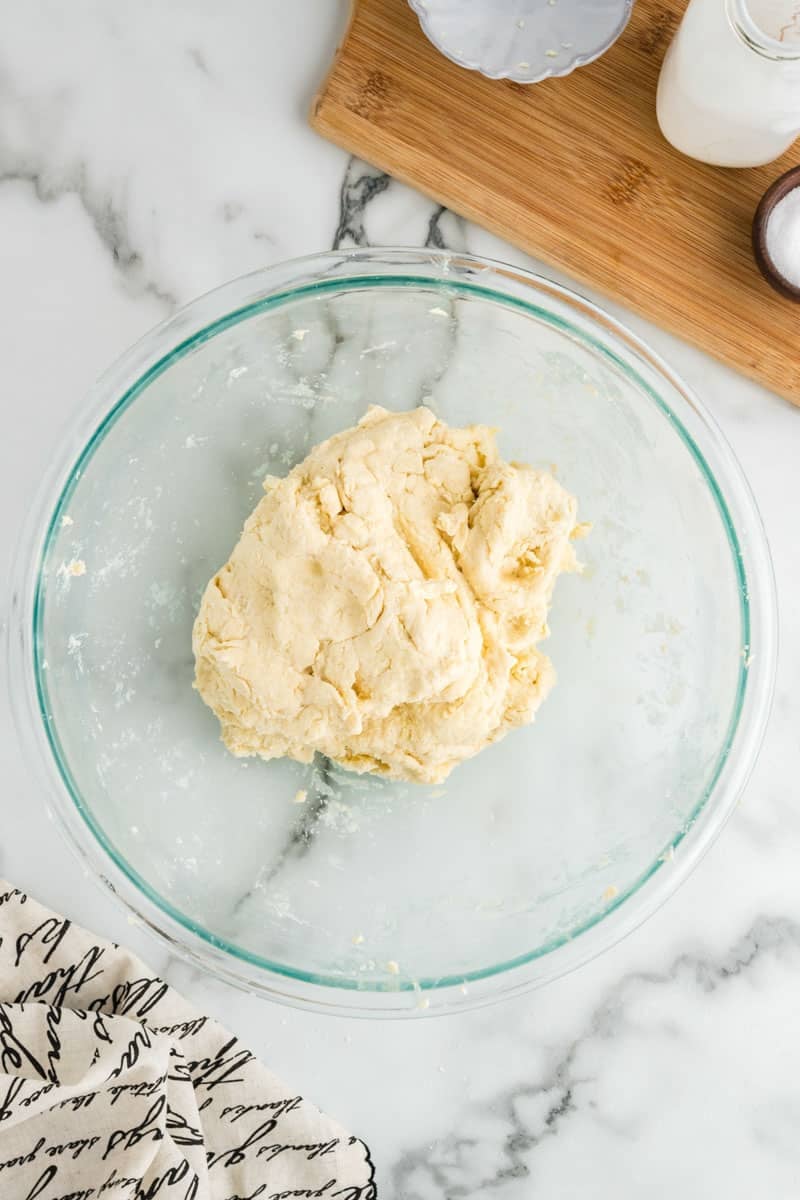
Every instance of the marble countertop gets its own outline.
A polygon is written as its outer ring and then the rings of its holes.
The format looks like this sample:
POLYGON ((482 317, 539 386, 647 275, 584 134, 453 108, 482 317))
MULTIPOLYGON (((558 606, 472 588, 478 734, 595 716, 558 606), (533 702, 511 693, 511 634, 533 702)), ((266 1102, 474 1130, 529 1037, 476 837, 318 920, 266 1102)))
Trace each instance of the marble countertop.
MULTIPOLYGON (((227 1022, 276 1071, 371 1144, 383 1200, 664 1197, 789 1200, 800 1195, 800 809, 797 803, 797 722, 791 695, 800 639, 795 613, 800 577, 794 498, 800 415, 787 404, 628 313, 607 305, 656 346, 707 402, 743 463, 760 505, 774 554, 783 621, 776 702, 765 746, 739 810, 710 854, 667 906, 625 942, 572 976, 512 1002, 455 1017, 389 1023, 325 1018, 234 993, 181 963, 127 919, 67 853, 18 748, 5 694, 1 702, 0 875, 99 932, 128 943, 194 1001, 227 1022)), ((30 5, 0 5, 0 335, 5 431, 0 450, 0 561, 8 576, 17 529, 48 457, 95 377, 129 344, 184 301, 234 276, 289 256, 354 244, 445 245, 538 267, 516 251, 319 139, 306 127, 305 113, 347 16, 345 1, 144 3, 38 0, 30 5)))

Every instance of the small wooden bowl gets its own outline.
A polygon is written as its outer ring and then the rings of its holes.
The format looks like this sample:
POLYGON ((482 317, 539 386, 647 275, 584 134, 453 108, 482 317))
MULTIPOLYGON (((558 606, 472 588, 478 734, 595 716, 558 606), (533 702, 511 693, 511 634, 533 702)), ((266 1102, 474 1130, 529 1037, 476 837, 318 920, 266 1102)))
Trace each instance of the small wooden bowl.
POLYGON ((752 232, 753 250, 756 262, 765 279, 775 290, 788 299, 800 302, 800 287, 793 285, 779 272, 768 253, 767 246, 767 223, 774 208, 789 192, 800 186, 800 166, 790 169, 773 182, 761 198, 753 219, 752 232))

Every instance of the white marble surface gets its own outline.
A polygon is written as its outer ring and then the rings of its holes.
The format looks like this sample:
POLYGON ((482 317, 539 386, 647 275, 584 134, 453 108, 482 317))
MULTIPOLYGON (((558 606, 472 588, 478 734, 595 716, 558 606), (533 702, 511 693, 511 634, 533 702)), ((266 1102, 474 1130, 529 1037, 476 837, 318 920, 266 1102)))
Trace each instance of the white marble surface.
MULTIPOLYGON (((782 606, 782 648, 775 708, 766 744, 742 805, 713 851, 666 908, 626 942, 568 979, 516 1001, 458 1017, 396 1023, 346 1021, 280 1008, 236 994, 186 968, 137 928, 82 873, 47 820, 38 788, 19 754, 5 696, 1 718, 0 874, 102 933, 130 943, 191 997, 233 1026, 272 1066, 372 1144, 382 1197, 403 1200, 548 1197, 796 1198, 800 1192, 800 827, 795 671, 800 653, 797 602, 800 574, 795 512, 800 412, 646 324, 622 314, 663 352, 711 406, 750 477, 771 538, 782 606)), ((0 348, 4 437, 0 443, 0 565, 8 573, 16 530, 47 458, 94 377, 128 344, 184 300, 258 265, 337 244, 438 242, 524 263, 526 258, 319 140, 305 125, 304 113, 346 17, 345 0, 145 2, 32 0, 24 6, 1 0, 0 15, 0 348)))

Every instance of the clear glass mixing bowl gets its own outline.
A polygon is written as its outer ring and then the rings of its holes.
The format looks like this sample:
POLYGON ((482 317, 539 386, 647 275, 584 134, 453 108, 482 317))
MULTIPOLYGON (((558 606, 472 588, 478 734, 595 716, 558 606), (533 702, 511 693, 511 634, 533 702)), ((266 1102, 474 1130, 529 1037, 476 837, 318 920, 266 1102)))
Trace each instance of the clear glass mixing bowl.
POLYGON ((643 344, 587 301, 529 273, 475 258, 422 251, 355 250, 289 263, 242 278, 193 303, 141 340, 100 380, 43 489, 24 540, 11 648, 13 694, 22 730, 49 778, 50 803, 73 844, 132 910, 192 959, 235 983, 285 1000, 362 1013, 412 1013, 483 1002, 557 975, 606 948, 655 909, 699 859, 731 811, 756 755, 768 711, 775 656, 774 590, 767 544, 751 495, 730 450, 695 398, 643 344), (558 580, 548 648, 560 680, 535 722, 455 770, 444 787, 403 786, 317 764, 235 759, 220 744, 217 722, 194 691, 190 631, 202 588, 228 555, 268 473, 283 473, 321 439, 350 425, 374 402, 396 410, 426 403, 451 424, 494 424, 505 456, 555 468, 594 530, 581 547, 586 573, 558 580))

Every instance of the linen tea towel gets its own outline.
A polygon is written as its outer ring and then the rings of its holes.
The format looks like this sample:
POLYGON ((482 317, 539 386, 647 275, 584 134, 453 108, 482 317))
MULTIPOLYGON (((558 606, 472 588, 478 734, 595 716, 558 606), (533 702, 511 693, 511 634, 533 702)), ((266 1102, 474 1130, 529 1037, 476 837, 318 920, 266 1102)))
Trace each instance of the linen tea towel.
POLYGON ((314 1200, 376 1200, 374 1172, 367 1147, 286 1087, 233 1036, 214 1021, 194 1011, 183 998, 125 950, 100 939, 46 909, 20 891, 0 881, 0 1199, 5 1200, 314 1200))

